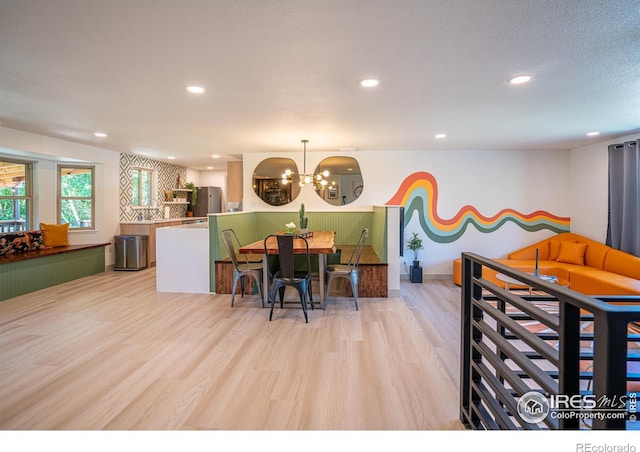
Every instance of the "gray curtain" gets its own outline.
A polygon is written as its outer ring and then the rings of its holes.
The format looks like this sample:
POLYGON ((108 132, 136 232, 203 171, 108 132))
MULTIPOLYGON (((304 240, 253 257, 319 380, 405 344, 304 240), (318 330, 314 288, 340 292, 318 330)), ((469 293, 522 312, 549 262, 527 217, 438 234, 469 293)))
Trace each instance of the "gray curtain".
POLYGON ((608 146, 609 158, 609 204, 607 238, 607 245, 640 257, 640 140, 608 146))

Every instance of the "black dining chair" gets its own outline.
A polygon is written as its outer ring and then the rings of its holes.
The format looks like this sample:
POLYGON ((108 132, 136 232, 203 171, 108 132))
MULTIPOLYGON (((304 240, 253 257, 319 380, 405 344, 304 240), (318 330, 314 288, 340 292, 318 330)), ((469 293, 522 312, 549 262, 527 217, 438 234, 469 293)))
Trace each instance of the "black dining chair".
POLYGON ((238 281, 240 281, 241 289, 241 297, 244 297, 245 285, 245 277, 249 276, 253 278, 258 288, 258 292, 262 301, 262 306, 264 309, 264 299, 262 295, 263 266, 262 263, 255 263, 249 262, 248 256, 244 255, 244 262, 239 262, 236 252, 236 247, 240 248, 240 242, 237 235, 233 229, 224 229, 221 233, 221 238, 227 252, 233 263, 234 267, 233 285, 232 290, 231 307, 233 307, 238 281))
MULTIPOLYGON (((361 232, 360 236, 356 245, 353 249, 349 258, 346 264, 327 265, 325 280, 326 287, 325 290, 325 298, 327 298, 332 281, 341 278, 345 279, 350 282, 355 302, 356 310, 359 310, 358 305, 358 291, 359 269, 359 263, 361 255, 367 240, 369 231, 366 227, 361 232)), ((326 302, 322 304, 326 307, 326 302)))
POLYGON ((268 249, 267 243, 272 237, 276 239, 278 250, 278 257, 277 262, 280 267, 270 275, 271 287, 268 293, 269 297, 270 309, 269 320, 272 320, 276 294, 278 291, 280 300, 280 307, 283 308, 285 290, 287 286, 292 286, 298 291, 306 322, 308 323, 307 300, 307 296, 310 302, 313 311, 314 305, 312 294, 312 285, 311 262, 308 241, 303 237, 291 234, 274 234, 265 238, 264 242, 266 254, 268 249), (306 252, 297 255, 305 257, 302 259, 294 259, 294 240, 300 240, 305 244, 306 252))

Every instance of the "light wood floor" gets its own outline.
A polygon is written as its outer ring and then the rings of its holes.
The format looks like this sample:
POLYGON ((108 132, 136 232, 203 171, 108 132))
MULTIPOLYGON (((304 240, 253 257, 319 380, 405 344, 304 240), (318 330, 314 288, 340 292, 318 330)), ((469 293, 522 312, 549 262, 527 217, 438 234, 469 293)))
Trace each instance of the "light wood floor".
POLYGON ((272 323, 256 297, 236 298, 235 307, 230 307, 230 295, 155 293, 155 268, 138 272, 108 272, 0 302, 0 429, 75 430, 450 430, 464 429, 458 419, 458 393, 459 289, 448 280, 427 280, 422 284, 402 283, 402 298, 360 299, 360 311, 356 312, 351 298, 330 299, 328 309, 309 311, 309 323, 305 325, 300 307, 276 308, 272 323))

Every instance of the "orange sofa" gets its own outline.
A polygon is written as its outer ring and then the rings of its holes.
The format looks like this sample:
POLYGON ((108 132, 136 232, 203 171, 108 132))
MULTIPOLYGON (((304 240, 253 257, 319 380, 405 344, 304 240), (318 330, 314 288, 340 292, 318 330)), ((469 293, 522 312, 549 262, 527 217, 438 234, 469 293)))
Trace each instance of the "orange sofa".
MULTIPOLYGON (((495 259, 496 261, 527 272, 532 272, 535 268, 536 249, 538 250, 539 272, 542 274, 553 275, 569 281, 571 289, 589 295, 640 295, 640 258, 630 254, 614 249, 603 244, 573 233, 563 233, 510 253, 506 259, 495 259)), ((453 261, 453 282, 461 286, 461 258, 453 261)), ((483 277, 503 287, 504 283, 496 279, 496 272, 487 268, 483 268, 483 277)))

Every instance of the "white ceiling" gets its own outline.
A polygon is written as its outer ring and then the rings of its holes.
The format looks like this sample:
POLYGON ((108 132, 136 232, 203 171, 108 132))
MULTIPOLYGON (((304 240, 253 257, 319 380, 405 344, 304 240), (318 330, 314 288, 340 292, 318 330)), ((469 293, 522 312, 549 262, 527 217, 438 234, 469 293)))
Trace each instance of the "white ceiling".
POLYGON ((301 139, 309 139, 308 152, 354 147, 363 150, 498 149, 566 149, 588 144, 587 131, 602 132, 595 140, 628 134, 640 129, 640 0, 112 0, 0 0, 0 120, 2 126, 123 152, 140 153, 159 160, 174 154, 176 163, 193 168, 223 168, 225 158, 240 158, 243 152, 302 152, 301 139), (505 79, 517 73, 533 73, 533 82, 519 87, 508 86, 505 79), (382 80, 378 88, 366 90, 358 86, 359 80, 372 75, 382 80), (201 84, 207 91, 198 97, 185 92, 185 85, 201 84), (94 131, 105 131, 109 137, 100 139, 93 136, 94 131), (435 140, 435 133, 447 133, 447 139, 435 140))

